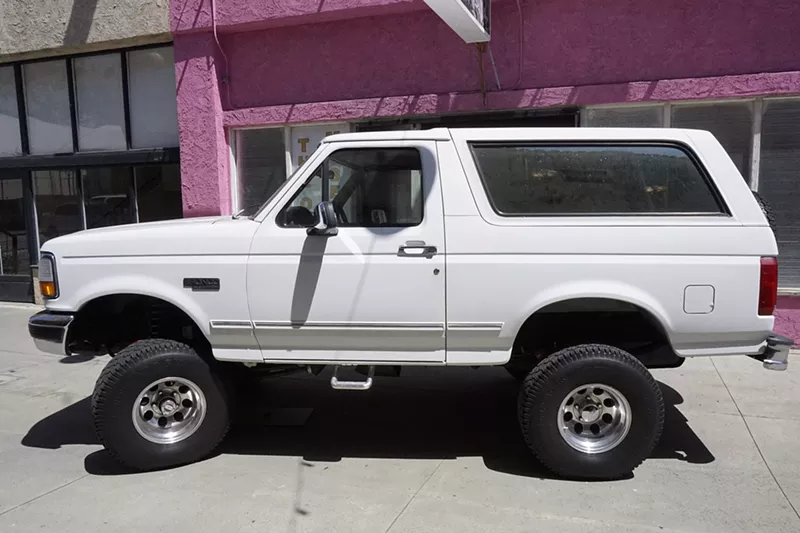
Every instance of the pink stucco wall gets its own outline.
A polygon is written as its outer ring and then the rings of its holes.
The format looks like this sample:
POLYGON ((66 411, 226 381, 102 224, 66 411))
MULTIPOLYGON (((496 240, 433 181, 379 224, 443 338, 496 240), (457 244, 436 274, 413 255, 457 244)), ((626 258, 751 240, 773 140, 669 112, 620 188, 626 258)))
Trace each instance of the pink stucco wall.
POLYGON ((775 321, 774 332, 784 335, 796 340, 795 346, 800 346, 800 297, 796 296, 782 296, 778 298, 775 314, 775 321))
MULTIPOLYGON (((225 128, 379 117, 636 101, 660 101, 800 93, 800 1, 788 0, 524 0, 521 20, 514 0, 493 1, 492 49, 503 90, 496 89, 488 58, 485 62, 489 95, 481 97, 476 49, 464 43, 432 13, 422 0, 216 0, 216 22, 223 55, 211 35, 211 0, 171 0, 171 29, 174 34, 184 208, 185 217, 230 212, 229 155, 225 128), (524 34, 520 70, 520 21, 524 34)), ((800 339, 800 299, 782 297, 776 315, 777 330, 800 339)))

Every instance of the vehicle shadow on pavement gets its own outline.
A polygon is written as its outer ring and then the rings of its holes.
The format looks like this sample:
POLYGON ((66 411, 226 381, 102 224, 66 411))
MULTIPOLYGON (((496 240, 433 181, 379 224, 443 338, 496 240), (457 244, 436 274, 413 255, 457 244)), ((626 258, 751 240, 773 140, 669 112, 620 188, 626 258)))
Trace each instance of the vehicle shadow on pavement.
MULTIPOLYGON (((239 393, 237 414, 230 433, 216 454, 300 456, 307 462, 334 462, 346 458, 449 459, 468 456, 481 457, 488 469, 520 476, 546 478, 552 477, 533 457, 523 441, 516 418, 517 383, 501 369, 406 369, 400 378, 376 377, 375 386, 365 393, 335 391, 330 388, 328 372, 317 377, 301 375, 264 380, 239 393)), ((97 444, 90 418, 90 398, 86 398, 36 423, 22 440, 24 446, 52 449, 71 444, 97 444)), ((714 461, 713 455, 690 427, 689 422, 677 408, 683 400, 679 393, 667 385, 660 383, 666 406, 665 432, 650 458, 671 459, 692 463, 708 463, 714 461)), ((102 449, 86 456, 84 467, 88 473, 98 475, 122 475, 130 472, 102 449)))

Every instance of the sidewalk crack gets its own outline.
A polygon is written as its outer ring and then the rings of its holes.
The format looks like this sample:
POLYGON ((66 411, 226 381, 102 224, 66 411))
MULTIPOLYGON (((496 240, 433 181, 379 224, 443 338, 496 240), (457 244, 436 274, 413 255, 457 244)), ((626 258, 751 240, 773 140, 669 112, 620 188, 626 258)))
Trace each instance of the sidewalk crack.
POLYGON ((788 504, 800 521, 800 513, 791 501, 772 470, 754 436, 744 415, 739 407, 728 386, 718 369, 712 356, 711 362, 718 376, 722 382, 727 392, 738 412, 762 460, 773 480, 788 504))
POLYGON ((424 487, 438 470, 445 460, 443 458, 421 485, 417 490, 409 499, 391 523, 385 531, 384 533, 388 533, 406 510, 410 504, 421 491, 424 487))
POLYGON ((65 483, 46 492, 38 495, 1 512, 0 513, 0 517, 8 513, 44 497, 73 484, 87 477, 89 474, 87 473, 75 479, 65 483))

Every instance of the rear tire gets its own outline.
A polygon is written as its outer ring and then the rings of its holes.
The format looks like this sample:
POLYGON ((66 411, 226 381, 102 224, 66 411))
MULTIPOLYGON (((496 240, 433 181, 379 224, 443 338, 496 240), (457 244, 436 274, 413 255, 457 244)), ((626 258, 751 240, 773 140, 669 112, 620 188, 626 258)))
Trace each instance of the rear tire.
POLYGON ((159 469, 193 462, 208 456, 223 439, 229 427, 229 406, 228 393, 214 362, 204 360, 189 346, 175 341, 159 339, 149 339, 133 343, 116 354, 106 366, 97 380, 92 400, 92 412, 95 430, 100 441, 111 454, 128 466, 138 470, 159 469))
POLYGON ((641 362, 623 350, 606 345, 590 344, 564 349, 546 358, 534 368, 525 380, 519 393, 518 416, 526 443, 543 465, 558 475, 566 478, 608 480, 627 476, 650 454, 660 437, 664 421, 664 404, 659 386, 641 362))

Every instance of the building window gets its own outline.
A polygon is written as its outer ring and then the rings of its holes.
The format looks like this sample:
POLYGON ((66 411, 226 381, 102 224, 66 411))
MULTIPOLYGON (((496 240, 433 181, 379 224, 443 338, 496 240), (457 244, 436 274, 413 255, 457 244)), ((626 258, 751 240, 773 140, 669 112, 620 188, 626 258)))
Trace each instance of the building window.
POLYGON ((138 222, 148 222, 178 218, 182 218, 182 206, 180 172, 178 164, 169 164, 165 165, 151 165, 134 167, 134 172, 138 218, 138 222))
POLYGON ((88 229, 131 223, 135 222, 131 167, 93 167, 80 170, 81 174, 86 224, 88 229))
MULTIPOLYGON (((0 66, 0 175, 0 272, 30 279, 31 267, 36 265, 40 246, 49 239, 85 229, 130 223, 178 218, 182 216, 181 186, 179 168, 177 110, 173 54, 171 46, 160 45, 32 61, 12 66, 0 66)), ((0 299, 33 300, 33 290, 24 288, 24 281, 13 281, 21 291, 0 286, 0 299)))
POLYGON ((783 287, 800 288, 800 210, 797 205, 800 200, 800 100, 765 100, 761 132, 761 148, 758 190, 771 206, 776 220, 776 236, 778 243, 780 256, 779 267, 779 284, 783 287))
POLYGON ((79 194, 76 171, 69 169, 61 170, 38 170, 32 172, 33 183, 37 209, 40 244, 53 238, 75 232, 84 229, 81 201, 79 194))
POLYGON ((72 131, 67 71, 65 60, 30 63, 23 66, 30 153, 35 154, 52 154, 73 152, 72 131))
POLYGON ((706 130, 715 135, 753 189, 758 191, 772 207, 776 223, 775 234, 780 252, 779 285, 782 290, 800 291, 800 214, 796 207, 796 197, 800 192, 800 181, 797 170, 800 166, 800 98, 788 98, 763 98, 715 102, 669 103, 654 105, 629 105, 590 107, 583 110, 583 124, 587 126, 647 126, 646 113, 650 112, 651 122, 658 113, 667 118, 666 126, 706 130))
POLYGON ((14 70, 12 67, 0 67, 0 156, 13 156, 22 154, 22 149, 19 125, 18 104, 17 100, 14 70))
POLYGON ((712 132, 726 150, 744 178, 749 182, 751 167, 751 153, 753 121, 753 102, 726 102, 720 103, 681 105, 672 105, 671 126, 675 128, 685 128, 706 130, 712 132))
POLYGON ((23 187, 23 182, 22 178, 4 177, 0 174, 0 275, 10 275, 27 274, 30 263, 25 215, 23 187))
POLYGON ((586 126, 593 127, 663 127, 663 106, 628 106, 630 107, 620 108, 616 107, 612 108, 607 107, 593 108, 588 109, 585 116, 586 122, 586 126))
POLYGON ((76 90, 79 151, 99 150, 126 150, 125 125, 121 63, 120 54, 107 54, 82 57, 73 60, 76 90))
POLYGON ((287 178, 286 148, 284 142, 284 128, 269 128, 267 129, 253 129, 237 130, 235 133, 238 209, 243 209, 261 204, 274 193, 287 178))
POLYGON ((177 120, 175 73, 173 51, 172 46, 131 51, 127 55, 128 60, 131 128, 131 143, 133 148, 154 148, 174 146, 179 144, 177 120))

